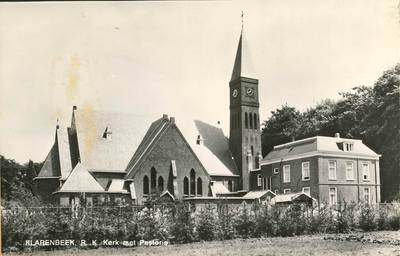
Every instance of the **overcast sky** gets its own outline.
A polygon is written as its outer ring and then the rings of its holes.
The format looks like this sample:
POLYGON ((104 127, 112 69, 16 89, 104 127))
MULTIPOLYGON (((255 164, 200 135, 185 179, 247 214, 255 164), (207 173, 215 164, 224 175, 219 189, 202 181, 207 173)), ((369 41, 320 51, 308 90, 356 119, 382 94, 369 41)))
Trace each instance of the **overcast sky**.
POLYGON ((339 99, 338 93, 359 85, 372 86, 382 72, 394 66, 399 60, 399 20, 397 0, 373 1, 369 0, 345 1, 277 1, 243 2, 236 1, 210 2, 130 2, 110 3, 77 2, 37 3, 0 3, 0 153, 21 163, 31 160, 43 162, 54 141, 56 119, 62 126, 69 126, 73 104, 79 108, 90 107, 97 110, 145 114, 157 119, 165 113, 173 116, 204 120, 220 120, 227 135, 229 121, 229 83, 241 29, 241 12, 244 11, 244 29, 259 82, 261 120, 266 120, 272 111, 286 103, 302 111, 324 98, 339 99))

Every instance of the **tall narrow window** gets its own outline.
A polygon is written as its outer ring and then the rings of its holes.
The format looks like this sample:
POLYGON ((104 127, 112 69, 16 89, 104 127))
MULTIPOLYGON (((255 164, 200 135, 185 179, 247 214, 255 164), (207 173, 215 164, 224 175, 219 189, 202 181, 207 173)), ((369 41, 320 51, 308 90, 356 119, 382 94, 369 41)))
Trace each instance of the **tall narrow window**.
POLYGON ((283 182, 285 183, 289 183, 290 181, 290 165, 286 165, 284 166, 283 167, 283 180, 284 180, 283 182))
POLYGON ((156 187, 157 184, 156 183, 157 178, 156 177, 156 170, 153 166, 151 169, 151 178, 150 176, 151 182, 151 189, 157 188, 156 187))
POLYGON ((191 195, 195 195, 195 189, 196 191, 195 182, 195 171, 192 169, 191 168, 190 175, 190 193, 191 195))
POLYGON ((228 183, 228 189, 231 193, 233 190, 233 185, 231 180, 229 180, 228 183))
POLYGON ((369 164, 367 163, 363 163, 362 167, 363 175, 363 180, 370 180, 369 169, 369 164))
POLYGON ((144 195, 148 195, 149 193, 149 180, 147 176, 144 176, 143 181, 143 193, 144 195))
POLYGON ((253 127, 252 128, 253 124, 253 122, 252 119, 253 121, 252 115, 253 114, 249 113, 249 128, 252 129, 253 127))
POLYGON ((309 162, 303 162, 302 165, 302 180, 310 180, 310 173, 309 162))
POLYGON ((199 177, 197 180, 197 195, 202 196, 202 179, 199 177))
POLYGON ((329 191, 329 201, 331 205, 333 205, 337 203, 337 189, 335 188, 330 188, 329 191))
POLYGON ((158 180, 158 186, 159 190, 163 191, 164 189, 164 181, 162 176, 160 176, 158 180))
POLYGON ((257 174, 257 186, 261 186, 262 185, 261 182, 262 184, 261 174, 257 174))
POLYGON ((366 203, 370 203, 370 188, 364 188, 364 202, 366 203))
POLYGON ((346 165, 346 179, 349 180, 354 180, 353 162, 347 162, 346 165))
POLYGON ((329 164, 329 179, 336 180, 336 162, 334 161, 329 161, 328 166, 329 164))
POLYGON ((187 177, 185 177, 183 181, 184 193, 184 195, 189 195, 189 181, 187 177))
POLYGON ((246 111, 245 113, 245 127, 247 130, 248 126, 248 115, 246 111))
POLYGON ((254 112, 254 129, 258 129, 257 122, 257 116, 254 112))
POLYGON ((251 155, 254 156, 254 149, 252 145, 251 148, 251 155))

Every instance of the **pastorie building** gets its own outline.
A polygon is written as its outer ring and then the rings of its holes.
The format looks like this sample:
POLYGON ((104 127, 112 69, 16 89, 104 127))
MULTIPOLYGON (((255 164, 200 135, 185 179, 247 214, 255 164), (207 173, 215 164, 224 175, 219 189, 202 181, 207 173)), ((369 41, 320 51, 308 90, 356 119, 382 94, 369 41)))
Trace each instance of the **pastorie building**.
POLYGON ((280 203, 303 202, 311 203, 313 198, 329 200, 333 203, 345 198, 347 201, 365 199, 376 202, 380 201, 379 172, 379 156, 363 145, 361 141, 336 138, 316 137, 278 146, 262 160, 259 107, 258 80, 252 64, 249 49, 242 29, 232 74, 229 84, 230 110, 230 129, 228 142, 218 121, 207 122, 203 120, 169 117, 165 114, 156 121, 146 116, 98 111, 88 108, 73 107, 70 127, 56 126, 55 141, 35 182, 36 186, 36 194, 46 202, 64 205, 77 203, 79 198, 85 201, 79 203, 99 203, 114 200, 144 204, 153 193, 169 200, 182 199, 201 204, 222 198, 236 204, 245 202, 250 203, 256 199, 260 201, 280 203))

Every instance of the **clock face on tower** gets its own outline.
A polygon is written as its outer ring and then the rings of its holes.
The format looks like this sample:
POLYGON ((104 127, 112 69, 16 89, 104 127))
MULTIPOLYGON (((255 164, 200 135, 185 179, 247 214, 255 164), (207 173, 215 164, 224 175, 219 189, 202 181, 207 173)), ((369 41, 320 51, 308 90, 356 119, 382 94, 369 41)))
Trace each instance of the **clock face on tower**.
POLYGON ((254 93, 254 90, 251 88, 246 88, 246 94, 247 96, 251 96, 252 97, 254 93))
POLYGON ((233 92, 233 97, 237 97, 238 93, 237 89, 236 88, 233 92))

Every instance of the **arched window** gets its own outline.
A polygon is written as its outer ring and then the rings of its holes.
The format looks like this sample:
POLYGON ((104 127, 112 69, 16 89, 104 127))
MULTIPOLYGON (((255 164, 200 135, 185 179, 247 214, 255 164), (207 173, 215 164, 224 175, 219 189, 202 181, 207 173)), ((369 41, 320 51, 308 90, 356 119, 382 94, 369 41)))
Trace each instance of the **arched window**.
POLYGON ((183 183, 184 187, 184 195, 188 195, 189 193, 189 181, 187 177, 185 177, 183 181, 184 185, 183 183))
POLYGON ((252 145, 251 148, 251 155, 254 156, 254 150, 252 145))
POLYGON ((245 128, 248 128, 248 115, 246 111, 245 114, 245 128))
POLYGON ((195 171, 192 169, 191 168, 190 175, 190 193, 191 195, 195 195, 195 188, 196 190, 195 183, 195 171))
POLYGON ((253 114, 249 113, 249 128, 252 129, 253 128, 252 125, 253 127, 252 115, 253 114))
POLYGON ((233 190, 233 184, 231 180, 229 180, 228 185, 228 189, 231 193, 233 190))
POLYGON ((151 169, 151 189, 157 188, 156 187, 156 170, 153 166, 151 169))
POLYGON ((144 195, 148 195, 149 193, 149 180, 147 176, 144 176, 143 181, 143 193, 144 195))
POLYGON ((257 122, 257 116, 254 112, 254 129, 258 129, 257 122))
POLYGON ((70 195, 69 200, 70 205, 75 205, 75 197, 72 195, 70 195))
POLYGON ((164 181, 162 176, 160 176, 158 180, 158 186, 159 190, 163 191, 164 189, 164 181))
POLYGON ((203 196, 202 195, 202 179, 199 177, 197 180, 197 195, 203 196))

